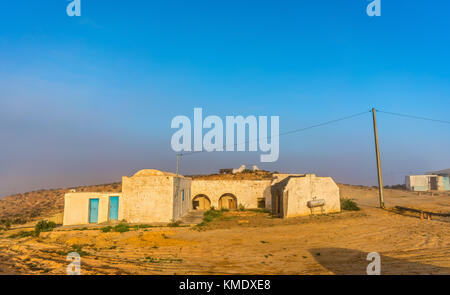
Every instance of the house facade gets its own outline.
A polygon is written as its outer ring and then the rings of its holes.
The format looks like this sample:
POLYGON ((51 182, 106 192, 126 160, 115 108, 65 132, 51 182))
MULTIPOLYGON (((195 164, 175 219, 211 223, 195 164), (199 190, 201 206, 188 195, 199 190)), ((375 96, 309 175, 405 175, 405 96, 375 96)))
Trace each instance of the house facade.
POLYGON ((432 191, 450 191, 450 180, 449 176, 439 175, 409 175, 405 177, 405 184, 407 189, 413 191, 419 192, 432 191))
POLYGON ((322 213, 339 212, 340 208, 339 188, 330 177, 318 177, 313 174, 273 174, 271 178, 257 179, 193 179, 172 173, 149 169, 144 169, 130 177, 124 176, 122 180, 122 193, 103 193, 73 192, 65 194, 64 220, 63 225, 77 225, 125 221, 129 223, 167 223, 179 220, 191 210, 226 209, 232 210, 240 208, 266 209, 282 218, 322 213), (319 205, 312 210, 308 207, 309 201, 321 200, 319 205))

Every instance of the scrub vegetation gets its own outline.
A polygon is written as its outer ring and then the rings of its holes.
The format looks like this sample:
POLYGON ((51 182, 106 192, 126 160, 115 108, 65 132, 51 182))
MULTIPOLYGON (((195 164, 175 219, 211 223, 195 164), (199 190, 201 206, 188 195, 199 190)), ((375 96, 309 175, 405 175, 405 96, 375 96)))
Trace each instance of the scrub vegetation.
POLYGON ((205 226, 209 223, 211 222, 215 219, 222 217, 223 213, 227 211, 225 210, 215 210, 213 207, 212 209, 205 211, 203 217, 203 221, 199 224, 196 226, 200 227, 205 226))
POLYGON ((359 211, 360 209, 356 202, 351 199, 341 198, 340 200, 341 204, 341 208, 342 210, 353 211, 359 211))
POLYGON ((51 221, 44 220, 40 221, 35 225, 35 235, 38 236, 39 236, 41 232, 45 232, 52 231, 56 226, 55 222, 51 221))
POLYGON ((120 232, 120 233, 129 231, 129 226, 125 223, 121 223, 113 227, 113 230, 116 232, 120 232))
POLYGON ((124 223, 121 223, 116 225, 113 227, 114 226, 110 226, 102 227, 100 230, 105 233, 113 231, 123 233, 123 232, 127 232, 130 230, 130 226, 128 224, 124 223))

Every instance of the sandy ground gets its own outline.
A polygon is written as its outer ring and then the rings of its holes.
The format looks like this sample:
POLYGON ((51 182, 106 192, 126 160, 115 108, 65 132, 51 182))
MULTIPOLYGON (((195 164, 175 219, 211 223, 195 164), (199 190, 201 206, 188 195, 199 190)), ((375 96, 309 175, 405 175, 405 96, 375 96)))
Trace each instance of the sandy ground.
MULTIPOLYGON (((450 221, 445 218, 437 218, 430 221, 422 220, 413 214, 408 216, 394 211, 378 209, 377 189, 341 185, 341 196, 356 199, 362 210, 321 216, 305 217, 282 220, 261 212, 229 212, 200 230, 196 227, 159 227, 135 230, 123 233, 110 232, 104 233, 97 229, 82 230, 61 228, 52 232, 42 233, 40 237, 6 238, 17 230, 12 230, 0 234, 0 273, 51 274, 65 274, 67 265, 66 256, 73 249, 72 245, 81 245, 82 250, 81 267, 82 274, 364 274, 369 263, 366 259, 368 252, 378 252, 381 256, 381 274, 450 274, 450 221)), ((388 190, 386 194, 386 204, 390 207, 398 205, 450 213, 450 196, 422 196, 404 191, 388 190)))

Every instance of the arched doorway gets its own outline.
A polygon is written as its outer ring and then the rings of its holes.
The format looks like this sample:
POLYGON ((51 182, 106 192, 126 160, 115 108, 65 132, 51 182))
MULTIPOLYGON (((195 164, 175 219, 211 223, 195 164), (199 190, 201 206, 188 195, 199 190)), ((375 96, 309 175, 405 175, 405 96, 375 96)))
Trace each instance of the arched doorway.
POLYGON ((237 208, 237 198, 232 194, 228 193, 223 195, 222 195, 219 200, 219 209, 223 209, 236 210, 237 208))
POLYGON ((192 208, 195 210, 209 210, 211 206, 211 202, 209 198, 205 195, 204 194, 200 194, 196 196, 195 196, 192 201, 192 208))

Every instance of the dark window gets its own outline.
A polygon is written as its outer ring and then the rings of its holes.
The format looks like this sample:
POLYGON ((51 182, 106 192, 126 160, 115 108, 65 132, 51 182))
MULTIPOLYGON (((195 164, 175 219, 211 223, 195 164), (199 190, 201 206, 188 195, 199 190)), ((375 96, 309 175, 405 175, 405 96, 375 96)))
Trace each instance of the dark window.
POLYGON ((265 208, 265 198, 258 198, 258 208, 265 208))
POLYGON ((199 201, 193 201, 193 209, 197 209, 199 206, 199 201))

